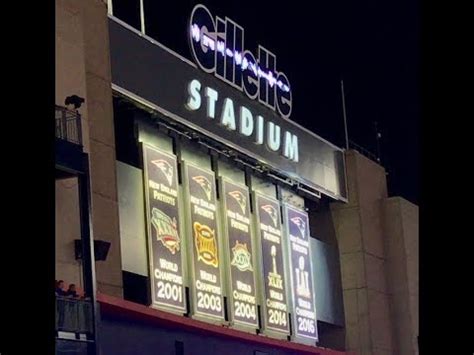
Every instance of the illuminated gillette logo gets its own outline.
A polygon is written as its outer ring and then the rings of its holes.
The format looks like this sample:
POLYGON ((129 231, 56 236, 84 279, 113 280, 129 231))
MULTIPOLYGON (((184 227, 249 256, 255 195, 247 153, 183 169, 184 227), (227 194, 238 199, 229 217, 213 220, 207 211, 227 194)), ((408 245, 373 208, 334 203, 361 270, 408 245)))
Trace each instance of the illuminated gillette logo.
POLYGON ((213 73, 217 77, 243 92, 250 98, 256 99, 264 105, 276 111, 286 119, 290 116, 292 108, 292 95, 288 79, 284 73, 276 71, 276 56, 262 46, 258 45, 258 61, 249 50, 244 50, 244 29, 228 18, 222 19, 216 16, 215 20, 207 8, 200 4, 195 6, 190 16, 189 29, 189 40, 192 54, 194 59, 201 69, 208 73, 213 73))

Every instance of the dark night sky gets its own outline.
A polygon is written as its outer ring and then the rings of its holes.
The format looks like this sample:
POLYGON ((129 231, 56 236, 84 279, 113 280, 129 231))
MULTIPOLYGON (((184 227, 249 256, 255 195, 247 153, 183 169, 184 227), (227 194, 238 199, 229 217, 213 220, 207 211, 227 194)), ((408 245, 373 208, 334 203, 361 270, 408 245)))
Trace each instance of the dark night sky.
MULTIPOLYGON (((221 1, 168 1, 144 0, 145 6, 147 34, 184 56, 190 58, 186 33, 188 19, 194 4, 201 3, 207 6, 213 16, 229 17, 245 29, 245 48, 256 54, 257 44, 261 44, 277 55, 277 70, 284 72, 289 79, 293 93, 293 110, 290 118, 339 146, 344 147, 344 132, 340 80, 344 79, 349 138, 376 154, 375 120, 382 134, 381 145, 382 163, 389 173, 388 178, 389 195, 394 196, 398 195, 418 204, 419 152, 418 142, 419 132, 419 25, 418 4, 416 0, 385 1, 365 0, 360 1, 336 0, 321 2, 286 1, 283 6, 274 1, 253 0, 221 1)), ((114 0, 114 13, 118 18, 133 20, 131 14, 138 14, 138 7, 131 9, 129 0, 114 0), (124 1, 128 3, 128 8, 119 4, 124 1)))

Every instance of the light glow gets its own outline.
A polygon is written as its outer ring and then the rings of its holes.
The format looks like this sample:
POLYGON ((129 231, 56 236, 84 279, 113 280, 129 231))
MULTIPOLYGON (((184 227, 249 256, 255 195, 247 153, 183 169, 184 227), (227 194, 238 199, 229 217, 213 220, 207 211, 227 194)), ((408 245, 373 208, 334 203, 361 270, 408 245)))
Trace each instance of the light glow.
POLYGON ((273 72, 270 71, 266 72, 260 68, 257 64, 253 63, 249 63, 247 59, 242 57, 242 53, 235 51, 234 52, 228 48, 225 48, 225 43, 222 41, 217 40, 217 41, 203 33, 201 35, 201 31, 196 23, 191 26, 191 33, 192 37, 195 42, 201 42, 203 46, 209 48, 210 50, 215 51, 217 46, 217 51, 221 53, 224 57, 226 55, 229 57, 234 58, 234 62, 236 66, 240 66, 242 72, 250 67, 250 68, 256 76, 260 78, 262 77, 266 79, 272 88, 275 84, 282 90, 286 92, 290 92, 290 88, 279 80, 277 81, 275 77, 273 72))

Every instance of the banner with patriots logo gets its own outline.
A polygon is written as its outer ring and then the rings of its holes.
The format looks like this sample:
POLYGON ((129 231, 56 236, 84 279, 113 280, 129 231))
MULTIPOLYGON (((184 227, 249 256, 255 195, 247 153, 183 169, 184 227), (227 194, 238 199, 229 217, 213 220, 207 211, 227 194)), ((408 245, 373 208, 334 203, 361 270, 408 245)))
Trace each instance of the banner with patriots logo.
POLYGON ((192 280, 190 284, 192 299, 192 314, 220 320, 224 320, 224 304, 221 274, 222 261, 219 252, 219 246, 220 240, 218 228, 217 213, 216 185, 214 172, 196 166, 185 162, 185 179, 187 191, 186 196, 187 201, 189 233, 189 249, 192 280))
POLYGON ((233 324, 246 326, 256 330, 258 327, 258 320, 257 297, 255 281, 255 269, 253 263, 254 254, 254 249, 252 241, 251 220, 249 198, 249 192, 246 186, 234 183, 222 177, 220 181, 224 217, 223 219, 226 239, 227 273, 229 288, 228 296, 229 302, 230 318, 233 324))
POLYGON ((313 269, 310 248, 309 218, 307 213, 288 204, 284 204, 284 213, 286 228, 288 239, 290 272, 292 285, 293 308, 292 313, 294 328, 293 332, 295 337, 308 339, 312 345, 318 340, 317 323, 315 304, 315 298, 313 280, 313 269))
POLYGON ((146 144, 142 144, 143 155, 144 181, 146 201, 146 213, 149 247, 151 294, 152 306, 160 309, 171 310, 186 313, 186 307, 185 288, 183 282, 183 274, 182 234, 180 228, 177 171, 176 157, 146 144))
POLYGON ((279 201, 275 199, 255 193, 255 209, 257 220, 257 237, 260 254, 262 277, 263 284, 261 288, 262 294, 262 320, 264 330, 269 330, 284 336, 288 335, 290 330, 288 315, 287 284, 285 270, 284 243, 286 243, 282 231, 280 207, 279 201))

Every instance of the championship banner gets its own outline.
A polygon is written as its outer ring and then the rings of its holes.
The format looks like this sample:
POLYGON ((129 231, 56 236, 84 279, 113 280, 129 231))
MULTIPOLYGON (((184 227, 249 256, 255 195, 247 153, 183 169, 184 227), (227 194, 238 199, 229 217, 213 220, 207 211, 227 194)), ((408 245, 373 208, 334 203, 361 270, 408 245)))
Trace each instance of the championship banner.
POLYGON ((254 329, 258 328, 257 296, 255 286, 255 269, 253 263, 253 256, 254 250, 252 242, 251 221, 249 198, 249 192, 246 186, 236 184, 224 178, 221 181, 221 198, 223 202, 224 221, 227 253, 226 254, 228 263, 227 272, 230 288, 229 297, 228 295, 231 322, 238 325, 249 326, 254 329))
POLYGON ((318 340, 316 311, 313 282, 313 272, 310 248, 309 231, 309 222, 307 213, 292 206, 285 204, 284 209, 284 213, 286 228, 288 235, 289 254, 292 286, 293 306, 292 316, 294 327, 294 336, 306 338, 316 341, 318 340))
POLYGON ((186 300, 183 279, 182 234, 180 230, 177 172, 177 165, 175 156, 143 144, 144 187, 145 186, 148 239, 150 262, 150 273, 152 301, 152 306, 159 308, 171 309, 186 313, 186 300))
POLYGON ((220 319, 224 320, 224 305, 220 269, 222 261, 219 252, 219 242, 217 214, 215 176, 213 172, 187 163, 185 167, 185 177, 187 184, 188 192, 187 196, 189 204, 189 220, 190 230, 189 235, 191 239, 189 250, 192 257, 192 278, 191 287, 193 299, 192 306, 193 314, 220 319))
POLYGON ((285 243, 283 236, 281 222, 280 206, 278 201, 255 193, 255 208, 257 219, 258 239, 261 252, 261 259, 263 275, 263 290, 262 313, 263 328, 280 333, 285 335, 289 334, 288 305, 287 296, 287 283, 285 277, 284 248, 283 243, 285 243))

